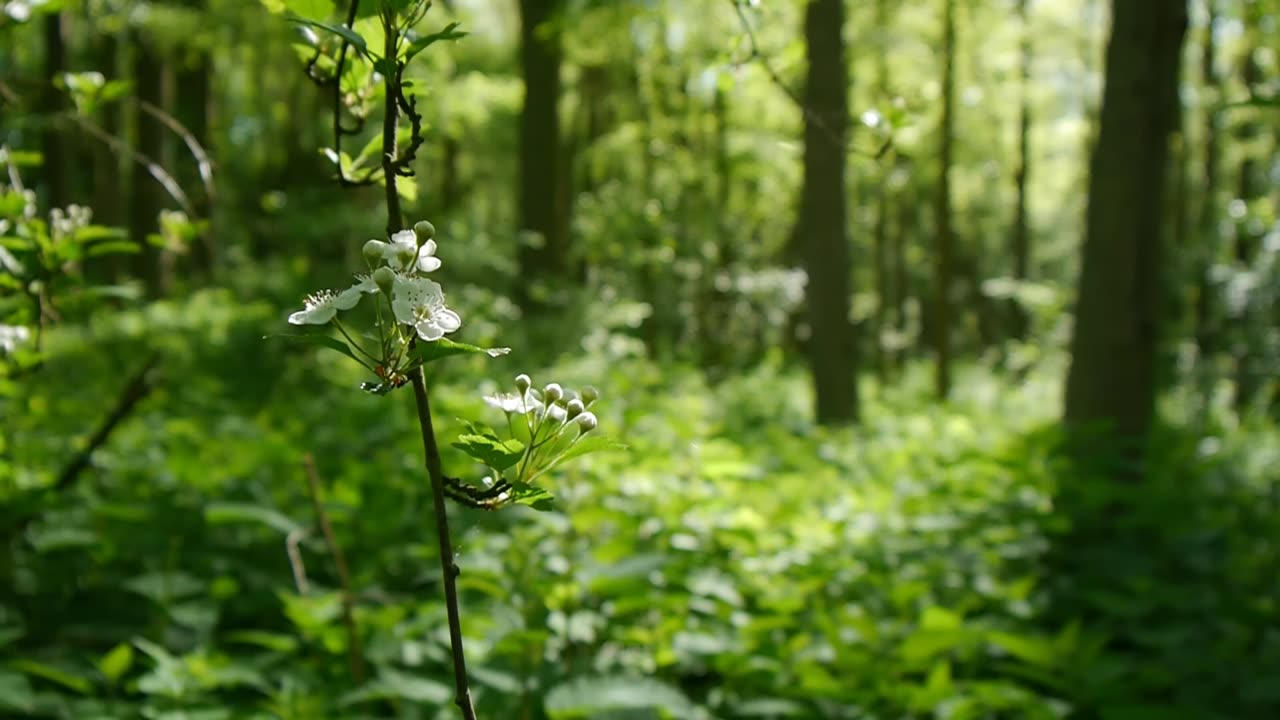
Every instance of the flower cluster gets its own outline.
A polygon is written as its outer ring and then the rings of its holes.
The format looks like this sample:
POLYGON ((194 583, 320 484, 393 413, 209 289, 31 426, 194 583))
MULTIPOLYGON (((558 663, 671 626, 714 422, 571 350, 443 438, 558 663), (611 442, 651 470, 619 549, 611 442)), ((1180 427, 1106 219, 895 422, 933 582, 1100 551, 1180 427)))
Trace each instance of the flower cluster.
POLYGON ((486 403, 504 413, 512 436, 523 444, 524 452, 516 471, 514 481, 528 483, 559 462, 565 454, 581 440, 583 436, 598 428, 598 418, 589 409, 599 397, 598 390, 588 386, 575 393, 552 381, 540 389, 534 387, 529 375, 520 374, 515 379, 516 392, 503 392, 484 397, 486 403))
POLYGON ((460 328, 462 322, 457 314, 446 306, 443 290, 439 284, 422 276, 441 268, 441 260, 435 256, 437 245, 433 238, 435 229, 427 220, 416 224, 413 229, 394 233, 389 242, 373 239, 365 243, 362 251, 371 273, 357 275, 355 284, 342 291, 322 290, 307 297, 302 310, 292 313, 287 320, 294 325, 324 325, 334 321, 338 313, 354 309, 366 294, 382 293, 388 300, 397 328, 412 332, 423 341, 436 341, 460 328))

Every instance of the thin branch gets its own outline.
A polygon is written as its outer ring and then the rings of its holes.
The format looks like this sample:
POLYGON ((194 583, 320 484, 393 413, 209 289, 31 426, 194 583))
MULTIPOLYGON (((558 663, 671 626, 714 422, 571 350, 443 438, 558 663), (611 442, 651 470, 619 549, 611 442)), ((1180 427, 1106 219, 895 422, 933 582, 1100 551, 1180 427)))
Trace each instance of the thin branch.
POLYGON ((208 203, 212 205, 216 200, 213 173, 213 165, 206 151, 199 141, 187 128, 171 115, 147 101, 143 100, 140 104, 141 109, 165 125, 182 139, 196 163, 208 203))
POLYGON ((811 109, 794 89, 782 78, 769 61, 767 56, 761 51, 755 31, 743 8, 742 0, 727 0, 732 4, 747 38, 749 46, 749 53, 747 57, 734 62, 735 67, 755 61, 763 69, 770 81, 790 99, 808 121, 812 122, 828 139, 835 148, 874 159, 881 159, 893 146, 892 137, 887 137, 883 145, 871 153, 855 147, 830 128, 823 118, 811 109))
MULTIPOLYGON (((425 464, 431 485, 451 646, 455 686, 455 701, 465 720, 476 720, 467 674, 456 581, 460 571, 454 560, 444 489, 446 481, 435 436, 423 369, 419 363, 409 374, 413 386, 424 451, 425 464)), ((406 162, 397 153, 398 112, 404 99, 402 88, 403 64, 395 72, 385 75, 385 104, 383 130, 383 163, 387 217, 387 231, 389 236, 401 228, 403 220, 397 186, 398 163, 406 162)), ((384 9, 385 58, 397 58, 399 35, 392 11, 384 9)), ((410 115, 415 149, 421 127, 410 102, 405 114, 410 115)), ((416 346, 416 337, 410 344, 410 353, 416 346)))
POLYGON ((354 679, 358 684, 362 684, 366 677, 363 651, 358 628, 354 616, 354 597, 347 563, 334 533, 323 503, 321 485, 313 457, 308 453, 303 460, 310 495, 316 514, 318 523, 329 551, 334 560, 342 592, 342 618, 347 631, 349 658, 354 679))
POLYGON ((53 487, 56 492, 63 492, 72 485, 81 472, 90 465, 92 454, 104 445, 113 431, 153 389, 149 376, 159 359, 159 355, 153 353, 123 388, 115 405, 105 418, 86 445, 61 471, 53 487))
POLYGON ((477 720, 469 690, 457 592, 456 579, 460 571, 455 561, 450 537, 444 488, 445 482, 439 450, 435 438, 428 396, 426 390, 423 370, 421 365, 412 371, 410 375, 415 395, 427 469, 431 484, 438 539, 455 680, 455 703, 461 711, 465 720, 477 720))
POLYGON ((306 530, 300 528, 291 531, 286 537, 286 552, 297 589, 299 594, 304 596, 309 593, 309 586, 304 563, 299 546, 308 534, 306 530))
POLYGON ((189 199, 180 186, 160 165, 145 155, 129 147, 116 138, 102 130, 92 123, 78 116, 74 116, 77 125, 119 153, 126 155, 135 162, 143 166, 154 179, 160 183, 173 200, 179 204, 188 217, 195 218, 197 215, 189 199))

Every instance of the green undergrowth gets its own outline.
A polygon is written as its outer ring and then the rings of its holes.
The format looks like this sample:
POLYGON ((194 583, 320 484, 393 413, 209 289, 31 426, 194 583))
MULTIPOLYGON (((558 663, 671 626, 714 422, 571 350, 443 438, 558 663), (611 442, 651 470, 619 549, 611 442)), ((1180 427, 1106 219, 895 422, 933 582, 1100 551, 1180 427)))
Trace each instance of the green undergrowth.
MULTIPOLYGON (((981 368, 967 368, 949 406, 930 404, 924 367, 882 386, 867 380, 864 424, 855 430, 824 431, 809 424, 810 391, 802 373, 765 359, 756 370, 710 387, 693 369, 654 365, 626 334, 593 334, 553 368, 524 368, 518 356, 461 359, 428 378, 444 444, 461 429, 456 416, 483 417, 482 396, 522 370, 538 381, 600 386, 599 423, 630 449, 586 458, 548 483, 561 511, 452 509, 470 670, 481 718, 1051 718, 1069 715, 1124 719, 1265 717, 1277 707, 1280 666, 1275 469, 1280 466, 1280 435, 1273 426, 1218 427, 1198 435, 1162 430, 1146 485, 1120 489, 1093 479, 1099 468, 1062 461, 1055 431, 1061 369, 1049 362, 1017 385, 981 368)), ((61 330, 49 339, 54 357, 9 403, 9 481, 3 490, 8 545, 0 569, 0 715, 36 718, 453 718, 448 648, 429 498, 408 390, 377 398, 355 389, 364 378, 336 354, 303 353, 261 339, 282 325, 281 309, 211 291, 61 330), (44 493, 152 348, 160 354, 159 382, 69 490, 44 493), (301 462, 314 455, 335 529, 352 571, 367 680, 353 680, 335 570, 315 521, 301 462)), ((448 474, 475 479, 464 455, 448 450, 448 474)))

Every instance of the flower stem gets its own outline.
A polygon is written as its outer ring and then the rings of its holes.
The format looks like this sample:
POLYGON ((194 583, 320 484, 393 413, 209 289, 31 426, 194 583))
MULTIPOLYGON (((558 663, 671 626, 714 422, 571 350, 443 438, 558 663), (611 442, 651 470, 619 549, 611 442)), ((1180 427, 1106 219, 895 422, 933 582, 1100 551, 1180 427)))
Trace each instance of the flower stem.
MULTIPOLYGON (((419 364, 409 374, 414 391, 427 471, 431 485, 438 540, 455 680, 455 701, 465 720, 477 720, 469 689, 460 619, 456 579, 460 571, 454 560, 444 494, 444 478, 439 450, 435 436, 423 369, 419 364)), ((397 132, 399 117, 398 100, 401 96, 401 71, 385 73, 385 111, 382 132, 382 149, 388 238, 403 225, 397 186, 397 132)), ((382 16, 385 40, 384 57, 394 62, 398 55, 399 30, 396 25, 394 12, 384 7, 382 16)), ((417 339, 413 338, 409 345, 409 355, 413 354, 417 339)))
POLYGON ((468 683, 457 593, 456 579, 460 571, 454 560, 448 523, 444 492, 444 479, 439 451, 434 433, 429 402, 425 384, 423 368, 419 365, 409 374, 414 389, 427 469, 430 478, 440 551, 440 557, 455 678, 455 701, 466 720, 476 720, 468 683))

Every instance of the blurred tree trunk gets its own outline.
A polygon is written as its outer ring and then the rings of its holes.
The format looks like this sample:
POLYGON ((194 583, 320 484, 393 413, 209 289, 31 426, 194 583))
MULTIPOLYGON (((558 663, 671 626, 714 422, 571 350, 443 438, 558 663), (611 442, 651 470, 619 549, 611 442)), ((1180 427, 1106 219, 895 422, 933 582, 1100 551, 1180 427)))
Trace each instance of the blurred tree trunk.
MULTIPOLYGON (((1021 35, 1019 57, 1019 103, 1017 157, 1014 179, 1015 185, 1015 210, 1011 235, 1011 253, 1013 264, 1013 279, 1020 284, 1028 279, 1028 271, 1030 252, 1027 183, 1030 167, 1029 139, 1032 120, 1030 106, 1032 51, 1032 35, 1027 12, 1028 0, 1018 0, 1017 11, 1021 27, 1021 35)), ((1014 340, 1025 340, 1029 326, 1029 314, 1016 296, 1009 305, 1011 321, 1010 334, 1014 340)))
POLYGON ((812 0, 807 4, 805 26, 808 66, 804 95, 804 179, 799 222, 808 279, 806 297, 811 334, 807 347, 815 388, 817 421, 825 425, 858 421, 857 364, 854 330, 849 321, 850 295, 850 252, 847 234, 845 181, 848 127, 848 72, 843 35, 845 13, 842 0, 812 0))
POLYGON ((955 0, 943 0, 942 77, 942 104, 940 124, 938 179, 935 201, 935 223, 936 241, 934 251, 934 306, 931 335, 935 362, 935 394, 943 401, 949 396, 951 385, 951 296, 953 272, 952 261, 952 231, 951 191, 949 175, 952 164, 954 124, 955 21, 955 0))
POLYGON ((1086 232, 1065 396, 1065 423, 1072 428, 1108 423, 1117 440, 1143 442, 1154 416, 1156 355, 1160 336, 1163 254, 1163 205, 1169 140, 1177 119, 1180 50, 1187 23, 1186 0, 1156 3, 1145 0, 1113 0, 1113 26, 1106 59, 1106 76, 1097 143, 1091 165, 1086 232))
MULTIPOLYGON (((96 223, 113 227, 123 227, 125 222, 124 174, 122 170, 122 159, 111 145, 96 138, 90 138, 92 181, 91 205, 96 223)), ((116 34, 108 32, 93 35, 91 51, 93 67, 102 73, 108 83, 119 78, 118 50, 119 46, 116 34)), ((123 142, 121 135, 123 108, 119 101, 99 103, 96 113, 90 120, 98 125, 104 133, 123 142)), ((93 264, 99 269, 87 271, 101 274, 96 276, 107 282, 118 282, 127 272, 129 257, 124 255, 112 255, 101 258, 102 262, 93 264)))
POLYGON ((917 208, 914 199, 905 189, 898 201, 898 210, 892 247, 892 262, 894 277, 894 315, 895 341, 898 343, 892 354, 894 367, 900 373, 904 370, 907 356, 911 343, 907 343, 908 331, 908 301, 911 297, 910 278, 910 269, 908 265, 908 246, 912 232, 916 231, 917 208))
MULTIPOLYGON (((134 91, 139 106, 133 114, 135 121, 134 148, 149 161, 164 167, 166 138, 166 130, 160 121, 151 114, 141 110, 141 103, 148 103, 158 108, 164 108, 164 70, 161 57, 144 31, 135 30, 131 33, 132 67, 134 91)), ((135 256, 138 264, 135 269, 153 296, 164 294, 168 279, 162 270, 161 251, 147 241, 147 236, 157 231, 159 214, 166 206, 165 191, 158 181, 139 162, 130 162, 130 186, 131 192, 128 226, 131 238, 142 245, 143 250, 135 256)))
POLYGON ((1218 17, 1218 0, 1206 0, 1208 20, 1202 45, 1201 66, 1201 77, 1207 102, 1204 102, 1204 146, 1202 188, 1195 227, 1196 239, 1193 252, 1197 262, 1194 307, 1194 331, 1201 373, 1206 381, 1212 383, 1213 379, 1210 366, 1218 352, 1219 323, 1212 267, 1220 260, 1221 249, 1218 211, 1221 117, 1217 105, 1221 100, 1221 79, 1216 66, 1217 46, 1213 30, 1218 17))
MULTIPOLYGON (((1250 205, 1263 194, 1265 185, 1259 178, 1268 171, 1258 160, 1258 150, 1254 146, 1261 134, 1255 108, 1246 108, 1236 134, 1238 144, 1242 149, 1242 157, 1238 170, 1237 199, 1246 209, 1235 221, 1233 250, 1238 272, 1253 269, 1264 227, 1256 218, 1256 212, 1250 205)), ((1247 300, 1239 315, 1240 328, 1234 348, 1236 390, 1233 404, 1238 414, 1243 414, 1255 400, 1266 372, 1255 348, 1264 342, 1255 326, 1260 311, 1251 300, 1247 300)), ((1264 78, 1257 57, 1259 50, 1257 36, 1261 10, 1252 4, 1245 11, 1246 46, 1241 61, 1241 81, 1252 97, 1256 87, 1264 78)))
POLYGON ((533 286, 552 287, 567 271, 566 238, 562 235, 564 224, 560 218, 562 183, 560 124, 558 109, 561 85, 560 72, 562 58, 559 29, 554 25, 560 4, 559 0, 519 0, 521 23, 520 57, 525 87, 525 95, 519 130, 520 150, 518 219, 521 241, 519 254, 522 276, 517 286, 517 301, 528 312, 544 306, 547 298, 533 286))
POLYGON ((59 11, 46 14, 41 22, 44 38, 44 75, 39 102, 42 127, 40 143, 43 160, 40 175, 44 185, 46 207, 65 207, 70 200, 69 193, 68 159, 66 151, 68 134, 63 131, 68 104, 65 92, 54 84, 67 69, 67 49, 64 34, 67 20, 66 13, 59 11))
MULTIPOLYGON (((187 46, 179 50, 179 64, 176 74, 176 118, 190 134, 190 138, 208 153, 212 61, 209 49, 202 44, 202 38, 190 38, 187 46)), ((210 219, 214 199, 206 191, 197 158, 184 146, 179 154, 176 178, 191 199, 197 217, 192 219, 210 219)), ((204 253, 201 270, 211 273, 218 263, 218 250, 214 233, 205 233, 204 253)), ((208 0, 185 0, 185 5, 194 12, 208 13, 208 0)))
MULTIPOLYGON (((888 360, 884 341, 894 303, 890 271, 890 254, 888 232, 890 208, 890 187, 887 179, 893 169, 887 164, 880 166, 879 176, 873 190, 877 196, 873 232, 873 261, 877 302, 868 333, 872 350, 872 360, 876 375, 882 383, 886 380, 888 373, 888 360)), ((885 103, 889 102, 889 89, 888 44, 881 44, 875 49, 876 103, 885 103)), ((881 33, 888 32, 887 0, 875 0, 873 26, 881 33)))

